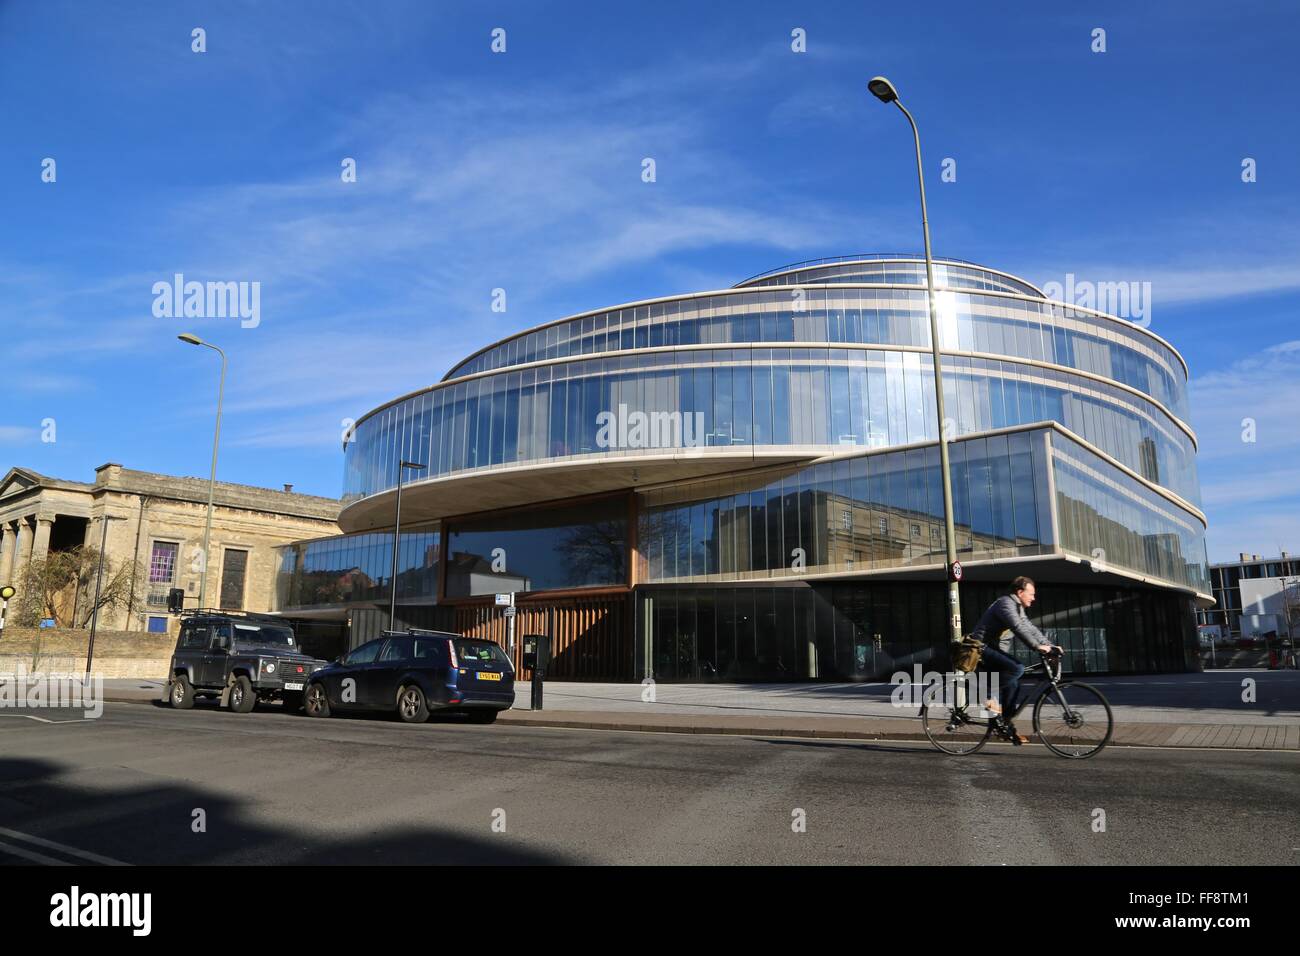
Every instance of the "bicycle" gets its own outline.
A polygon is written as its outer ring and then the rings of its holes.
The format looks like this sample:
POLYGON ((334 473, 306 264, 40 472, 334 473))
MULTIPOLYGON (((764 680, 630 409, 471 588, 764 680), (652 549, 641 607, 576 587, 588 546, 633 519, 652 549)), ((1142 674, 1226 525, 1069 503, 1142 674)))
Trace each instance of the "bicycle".
MULTIPOLYGON (((1099 753, 1112 739, 1114 724, 1112 711, 1104 695, 1087 683, 1061 679, 1061 655, 1040 653, 1041 661, 1026 668, 1025 675, 1043 683, 1033 703, 1033 730, 1038 737, 1054 754, 1073 759, 1084 759, 1099 753)), ((982 748, 996 733, 1004 739, 1011 739, 993 720, 971 715, 965 702, 966 682, 960 679, 954 686, 955 704, 935 704, 924 700, 919 714, 927 737, 940 751, 955 755, 973 754, 982 748)), ((1006 718, 1009 723, 1028 706, 1030 693, 1021 693, 1022 703, 1006 718)))

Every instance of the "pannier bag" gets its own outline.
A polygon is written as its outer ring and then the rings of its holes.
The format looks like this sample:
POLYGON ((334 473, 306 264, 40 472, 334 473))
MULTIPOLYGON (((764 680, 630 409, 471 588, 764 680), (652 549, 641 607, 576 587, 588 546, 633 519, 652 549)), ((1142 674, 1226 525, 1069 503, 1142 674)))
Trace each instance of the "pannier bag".
POLYGON ((983 642, 969 634, 964 636, 961 641, 954 641, 951 645, 951 655, 952 665, 957 672, 968 673, 973 672, 978 667, 982 654, 983 642))

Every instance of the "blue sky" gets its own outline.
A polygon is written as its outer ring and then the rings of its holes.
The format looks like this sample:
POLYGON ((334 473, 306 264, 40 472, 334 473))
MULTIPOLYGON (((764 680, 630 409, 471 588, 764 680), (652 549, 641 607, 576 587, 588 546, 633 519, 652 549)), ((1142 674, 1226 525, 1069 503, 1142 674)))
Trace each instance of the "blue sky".
POLYGON ((340 493, 342 422, 393 396, 437 381, 455 360, 510 332, 574 312, 644 297, 725 286, 771 266, 826 254, 920 249, 913 160, 905 121, 864 92, 873 73, 890 75, 922 126, 935 253, 970 259, 1036 280, 1151 281, 1151 326, 1188 358, 1212 559, 1300 550, 1300 375, 1300 232, 1298 7, 1283 2, 1054 5, 1005 3, 986 13, 965 4, 743 3, 594 4, 377 2, 96 4, 0 2, 0 323, 8 349, 0 376, 0 463, 85 481, 102 461, 169 473, 207 475, 217 357, 175 341, 189 329, 223 346, 231 357, 219 478, 328 495, 340 493), (187 279, 261 282, 261 322, 154 317, 152 285, 180 271, 187 279), (340 181, 343 157, 357 160, 357 183, 340 181), (491 53, 491 30, 506 29, 507 53, 491 53), (956 159, 957 181, 939 182, 940 162, 956 159), (1243 158, 1257 160, 1258 182, 1241 182, 1243 158), (507 289, 507 312, 490 311, 494 287, 507 289), (641 182, 642 158, 656 159, 657 182, 641 182), (193 28, 206 29, 207 53, 191 51, 193 28), (806 30, 807 53, 791 51, 793 29, 806 30), (1106 53, 1091 52, 1093 29, 1106 30, 1106 53), (40 179, 45 157, 56 160, 56 182, 40 179), (1242 419, 1255 419, 1256 442, 1242 441, 1242 419), (44 420, 55 420, 55 441, 42 441, 44 420))

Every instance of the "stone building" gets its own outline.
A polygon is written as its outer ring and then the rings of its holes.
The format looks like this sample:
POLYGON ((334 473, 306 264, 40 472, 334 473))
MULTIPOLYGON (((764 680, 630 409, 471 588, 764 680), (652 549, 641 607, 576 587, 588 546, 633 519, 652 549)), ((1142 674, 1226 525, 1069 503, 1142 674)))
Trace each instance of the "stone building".
MULTIPOLYGON (((175 619, 167 613, 167 593, 172 587, 184 588, 187 607, 196 607, 199 599, 202 546, 209 488, 207 479, 166 475, 126 469, 110 462, 97 468, 93 484, 54 478, 23 468, 12 468, 0 482, 0 582, 20 586, 28 563, 84 543, 99 547, 107 515, 105 555, 111 567, 134 558, 140 571, 125 606, 104 610, 98 627, 128 631, 175 632, 175 619)), ((212 607, 252 611, 272 610, 278 547, 301 539, 337 534, 338 500, 293 492, 289 484, 282 491, 218 481, 215 492, 205 603, 212 607)))

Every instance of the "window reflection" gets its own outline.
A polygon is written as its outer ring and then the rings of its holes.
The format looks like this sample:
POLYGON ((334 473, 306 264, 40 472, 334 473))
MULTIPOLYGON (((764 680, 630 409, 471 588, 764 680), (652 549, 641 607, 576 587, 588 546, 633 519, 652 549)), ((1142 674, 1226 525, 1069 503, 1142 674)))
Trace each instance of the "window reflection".
MULTIPOLYGON (((710 588, 656 587, 647 589, 638 605, 638 638, 649 645, 650 668, 635 677, 690 682, 765 680, 887 681, 898 670, 945 670, 947 661, 942 585, 910 582, 853 581, 782 587, 710 588)), ((1070 674, 1181 670, 1194 666, 1188 650, 1167 636, 1192 630, 1190 604, 1180 595, 1146 589, 1055 584, 1043 579, 1032 615, 1038 627, 1064 650, 1064 670, 1070 674)), ((967 581, 962 586, 962 616, 972 620, 1005 589, 996 583, 967 581)))
POLYGON ((454 597, 627 584, 627 499, 621 496, 564 507, 555 507, 457 523, 448 530, 447 597, 454 597))
MULTIPOLYGON (((393 536, 391 531, 340 536, 303 541, 279 549, 279 568, 277 578, 277 597, 279 609, 337 606, 387 600, 391 594, 393 536)), ((441 555, 439 531, 434 528, 416 525, 409 528, 403 527, 398 558, 397 595, 400 600, 435 600, 441 555)))

